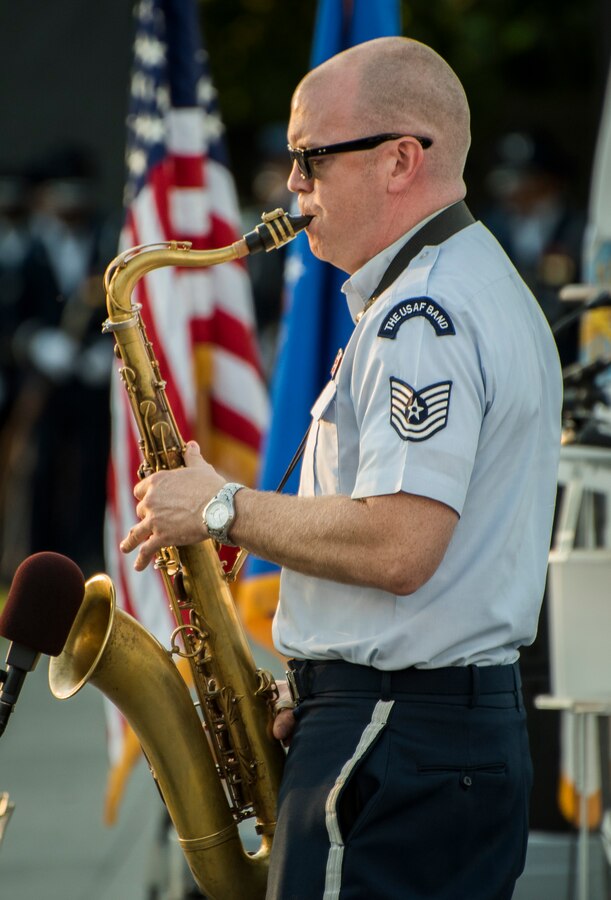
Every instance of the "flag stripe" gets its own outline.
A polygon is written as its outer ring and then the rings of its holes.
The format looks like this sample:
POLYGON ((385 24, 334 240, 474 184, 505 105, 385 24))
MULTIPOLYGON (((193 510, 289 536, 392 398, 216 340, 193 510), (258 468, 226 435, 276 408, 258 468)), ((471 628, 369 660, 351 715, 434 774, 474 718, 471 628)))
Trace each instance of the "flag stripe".
MULTIPOLYGON (((247 358, 250 345, 250 336, 248 330, 225 313, 219 310, 214 319, 197 318, 191 321, 190 326, 193 339, 199 343, 208 343, 214 341, 216 345, 229 355, 233 355, 244 365, 250 366, 252 370, 251 376, 260 382, 261 376, 258 360, 247 358)), ((267 410, 267 393, 263 394, 265 408, 267 410)), ((267 413, 264 418, 267 420, 267 413)))
POLYGON ((239 416, 236 412, 212 397, 211 402, 211 408, 214 414, 214 420, 218 424, 220 432, 225 433, 230 437, 237 439, 239 434, 241 441, 244 445, 248 445, 254 449, 260 447, 260 432, 247 418, 239 416))
POLYGON ((185 279, 184 290, 186 301, 193 309, 196 317, 200 314, 205 318, 209 318, 213 313, 215 296, 223 299, 216 304, 219 311, 229 316, 247 330, 253 330, 255 323, 252 305, 243 303, 244 284, 248 285, 248 276, 246 270, 232 262, 224 265, 206 269, 182 269, 181 274, 190 276, 185 279))

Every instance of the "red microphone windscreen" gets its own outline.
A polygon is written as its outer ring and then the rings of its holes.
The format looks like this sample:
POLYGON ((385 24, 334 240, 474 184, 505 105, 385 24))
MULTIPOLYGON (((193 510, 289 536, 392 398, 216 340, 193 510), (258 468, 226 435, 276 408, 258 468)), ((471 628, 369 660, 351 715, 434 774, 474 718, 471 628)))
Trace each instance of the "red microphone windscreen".
POLYGON ((40 552, 25 559, 16 570, 0 621, 0 634, 9 640, 21 644, 44 654, 57 656, 61 653, 84 596, 85 582, 83 574, 77 564, 67 557, 53 552, 40 552))

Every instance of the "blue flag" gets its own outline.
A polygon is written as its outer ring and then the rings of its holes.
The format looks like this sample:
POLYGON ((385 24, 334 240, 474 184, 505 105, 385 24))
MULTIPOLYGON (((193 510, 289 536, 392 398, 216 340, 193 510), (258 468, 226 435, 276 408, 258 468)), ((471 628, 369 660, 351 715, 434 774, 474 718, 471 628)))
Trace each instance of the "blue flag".
MULTIPOLYGON (((260 487, 264 490, 276 490, 309 424, 311 407, 327 380, 338 349, 346 344, 353 327, 341 288, 347 277, 345 273, 319 260, 310 252, 306 235, 301 233, 289 247, 285 275, 285 306, 276 366, 272 382, 272 419, 264 450, 260 487)), ((374 38, 401 34, 399 0, 319 0, 310 64, 313 68, 345 49, 374 38)), ((266 561, 250 558, 240 594, 242 612, 252 636, 269 646, 271 642, 270 623, 277 603, 279 568, 266 561)), ((285 492, 297 493, 298 467, 286 485, 285 492)))

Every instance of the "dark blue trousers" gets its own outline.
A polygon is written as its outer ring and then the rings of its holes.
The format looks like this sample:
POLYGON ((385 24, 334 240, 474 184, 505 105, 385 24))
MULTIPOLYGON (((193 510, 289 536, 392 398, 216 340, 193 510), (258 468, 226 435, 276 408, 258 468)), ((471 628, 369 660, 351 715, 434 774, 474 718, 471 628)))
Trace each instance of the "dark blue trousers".
MULTIPOLYGON (((524 865, 528 830, 528 805, 532 774, 524 712, 518 683, 513 690, 486 692, 475 676, 470 693, 408 693, 384 687, 376 692, 346 689, 314 691, 297 705, 297 723, 280 792, 278 824, 270 868, 267 900, 467 900, 509 900, 524 865)), ((350 682, 350 664, 339 663, 350 682)))

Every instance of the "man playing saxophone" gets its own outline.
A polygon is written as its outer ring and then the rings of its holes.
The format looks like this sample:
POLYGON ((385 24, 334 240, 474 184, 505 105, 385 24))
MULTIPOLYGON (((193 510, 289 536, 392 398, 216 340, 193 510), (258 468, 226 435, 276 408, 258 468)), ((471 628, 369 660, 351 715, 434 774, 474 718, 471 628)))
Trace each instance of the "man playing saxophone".
POLYGON ((138 521, 120 546, 127 553, 139 547, 135 568, 143 570, 162 546, 190 544, 211 537, 233 543, 283 566, 280 601, 273 628, 276 647, 288 658, 294 710, 282 709, 275 720, 275 736, 291 741, 281 791, 267 898, 366 898, 449 900, 506 900, 524 866, 531 770, 518 664, 519 647, 534 640, 544 585, 555 495, 560 438, 561 376, 554 341, 536 302, 495 240, 464 206, 463 170, 470 142, 469 107, 458 77, 435 51, 409 38, 383 38, 354 47, 307 74, 293 95, 288 133, 292 170, 287 184, 297 195, 313 253, 349 273, 344 292, 356 325, 339 367, 314 406, 297 497, 261 492, 226 482, 189 443, 183 468, 154 474, 135 486, 138 521))

